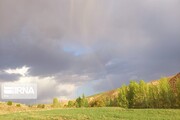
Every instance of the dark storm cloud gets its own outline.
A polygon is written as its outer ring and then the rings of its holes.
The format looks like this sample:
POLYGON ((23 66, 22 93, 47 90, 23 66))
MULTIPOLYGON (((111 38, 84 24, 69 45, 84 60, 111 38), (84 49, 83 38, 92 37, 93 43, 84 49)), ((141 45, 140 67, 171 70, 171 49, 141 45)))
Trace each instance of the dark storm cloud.
POLYGON ((0 72, 0 82, 4 82, 15 81, 19 79, 20 75, 16 74, 9 74, 4 72, 0 72))
MULTIPOLYGON (((171 75, 179 72, 180 64, 180 12, 180 0, 134 0, 136 1, 128 0, 97 0, 55 0, 51 1, 47 0, 16 0, 12 1, 8 0, 0 0, 0 70, 20 67, 26 65, 30 68, 30 75, 43 77, 48 76, 54 76, 59 83, 67 83, 81 85, 85 82, 92 80, 99 81, 94 85, 94 89, 99 90, 106 90, 118 87, 124 83, 128 83, 132 79, 144 79, 148 81, 152 79, 156 79, 163 75, 171 75)), ((41 97, 43 99, 43 93, 41 97)))

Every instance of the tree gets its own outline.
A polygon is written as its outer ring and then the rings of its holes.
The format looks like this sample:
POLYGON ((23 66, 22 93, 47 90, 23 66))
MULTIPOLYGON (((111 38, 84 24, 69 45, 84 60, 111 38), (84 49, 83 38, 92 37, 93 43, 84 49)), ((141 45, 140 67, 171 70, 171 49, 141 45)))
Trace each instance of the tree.
POLYGON ((110 98, 110 106, 115 106, 114 103, 114 99, 112 98, 110 98))
POLYGON ((82 105, 82 101, 81 97, 78 97, 76 100, 76 107, 81 107, 82 105))
POLYGON ((148 87, 146 83, 142 80, 140 80, 139 85, 139 90, 137 94, 139 94, 137 96, 139 97, 137 103, 138 101, 137 105, 138 103, 137 107, 142 108, 147 108, 148 106, 148 93, 149 95, 148 91, 148 87))
POLYGON ((54 98, 53 101, 53 105, 51 106, 56 107, 60 107, 60 104, 58 98, 54 98))
POLYGON ((180 107, 180 79, 179 77, 176 81, 176 89, 177 93, 176 98, 176 105, 179 109, 180 107))
POLYGON ((110 98, 108 97, 106 97, 105 102, 105 106, 108 106, 106 107, 110 106, 110 98))
POLYGON ((118 101, 119 99, 119 106, 122 107, 127 108, 129 104, 129 103, 127 99, 127 88, 124 84, 119 90, 118 101))
POLYGON ((167 78, 161 78, 159 82, 160 94, 160 102, 159 100, 161 107, 166 108, 170 108, 171 106, 172 91, 171 87, 170 86, 167 78))
POLYGON ((53 101, 53 105, 55 105, 59 103, 58 98, 54 98, 53 101))
POLYGON ((79 96, 76 100, 76 107, 88 107, 89 106, 88 101, 83 93, 82 98, 80 97, 79 96))
POLYGON ((74 102, 72 101, 68 101, 68 107, 74 107, 74 102))
POLYGON ((88 106, 88 101, 85 96, 83 93, 82 97, 81 101, 82 99, 81 103, 82 105, 80 106, 84 107, 88 107, 89 105, 88 106))
POLYGON ((148 97, 149 105, 147 105, 151 108, 157 108, 159 103, 158 104, 159 96, 159 91, 157 86, 155 85, 149 85, 149 95, 148 97))
POLYGON ((128 93, 127 91, 128 95, 127 93, 127 98, 129 102, 129 108, 134 108, 136 104, 136 98, 138 90, 139 85, 134 81, 130 81, 130 83, 128 87, 128 93))

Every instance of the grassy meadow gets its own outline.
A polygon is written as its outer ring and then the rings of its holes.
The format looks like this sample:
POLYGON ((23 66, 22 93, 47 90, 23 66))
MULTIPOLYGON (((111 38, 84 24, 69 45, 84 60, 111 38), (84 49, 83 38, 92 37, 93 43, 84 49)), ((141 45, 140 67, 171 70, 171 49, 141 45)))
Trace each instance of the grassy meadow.
POLYGON ((19 112, 6 114, 0 115, 0 120, 180 120, 180 110, 178 109, 128 109, 109 107, 104 107, 100 108, 70 108, 47 110, 34 111, 26 112, 19 112))

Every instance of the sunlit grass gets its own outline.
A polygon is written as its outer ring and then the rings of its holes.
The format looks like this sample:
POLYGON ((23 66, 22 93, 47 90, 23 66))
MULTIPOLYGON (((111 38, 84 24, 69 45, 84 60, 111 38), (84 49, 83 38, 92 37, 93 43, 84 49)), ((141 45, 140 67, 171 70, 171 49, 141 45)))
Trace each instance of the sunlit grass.
POLYGON ((107 108, 83 108, 63 109, 58 109, 42 111, 24 112, 7 114, 3 115, 0 116, 0 120, 120 120, 118 119, 123 120, 176 120, 180 119, 180 110, 176 109, 131 109, 113 108, 109 108, 105 107, 107 108))

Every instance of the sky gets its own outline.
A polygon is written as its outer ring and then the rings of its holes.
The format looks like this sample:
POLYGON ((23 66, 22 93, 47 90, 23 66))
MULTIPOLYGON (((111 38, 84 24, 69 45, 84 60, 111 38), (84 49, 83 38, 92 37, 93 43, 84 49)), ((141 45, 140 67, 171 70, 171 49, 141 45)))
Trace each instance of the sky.
POLYGON ((21 82, 28 83, 37 83, 38 87, 38 98, 35 100, 19 100, 20 102, 29 103, 45 103, 52 102, 52 98, 57 97, 62 100, 67 99, 73 99, 84 93, 86 96, 113 89, 117 88, 124 84, 128 84, 130 80, 134 80, 138 81, 142 79, 147 82, 165 76, 173 75, 180 72, 180 0, 90 0, 4 0, 0 0, 0 84, 5 83, 17 83, 21 82))

